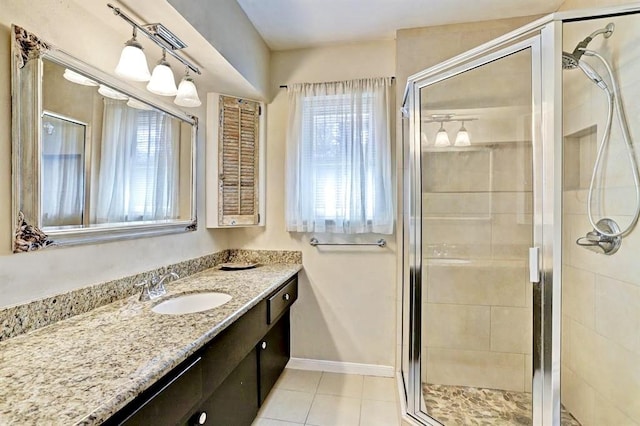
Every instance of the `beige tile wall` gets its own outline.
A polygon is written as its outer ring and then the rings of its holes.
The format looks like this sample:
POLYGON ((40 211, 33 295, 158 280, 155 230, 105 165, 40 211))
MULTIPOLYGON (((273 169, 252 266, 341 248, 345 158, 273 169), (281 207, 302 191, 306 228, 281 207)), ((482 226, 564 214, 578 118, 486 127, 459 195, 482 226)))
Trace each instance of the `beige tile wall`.
MULTIPOLYGON (((640 425, 640 262, 640 229, 635 230, 623 240, 621 249, 611 257, 597 254, 576 246, 575 240, 592 229, 586 216, 588 182, 595 157, 596 144, 601 138, 606 116, 606 97, 580 73, 565 72, 564 123, 565 145, 563 216, 563 243, 561 397, 564 405, 584 426, 599 425, 640 425), (581 134, 594 125, 597 129, 591 134, 581 134)), ((613 36, 606 40, 595 39, 589 47, 601 52, 616 65, 632 135, 640 137, 640 127, 635 119, 640 104, 637 100, 640 94, 640 62, 635 49, 640 38, 640 16, 614 18, 616 29, 613 36)), ((614 129, 611 149, 607 157, 603 181, 605 190, 597 192, 592 206, 597 217, 612 216, 624 226, 629 221, 635 205, 627 158, 618 131, 614 129)), ((565 51, 587 34, 613 19, 564 24, 565 51)), ((605 73, 596 61, 588 57, 588 61, 599 72, 605 73)))
POLYGON ((469 386, 517 391, 530 391, 532 330, 531 291, 526 272, 526 249, 531 245, 532 231, 531 217, 532 212, 531 191, 530 144, 505 143, 492 145, 488 150, 467 153, 463 161, 456 161, 455 153, 435 154, 426 162, 434 167, 424 167, 427 192, 423 193, 423 239, 426 268, 423 302, 423 376, 428 383, 469 386))

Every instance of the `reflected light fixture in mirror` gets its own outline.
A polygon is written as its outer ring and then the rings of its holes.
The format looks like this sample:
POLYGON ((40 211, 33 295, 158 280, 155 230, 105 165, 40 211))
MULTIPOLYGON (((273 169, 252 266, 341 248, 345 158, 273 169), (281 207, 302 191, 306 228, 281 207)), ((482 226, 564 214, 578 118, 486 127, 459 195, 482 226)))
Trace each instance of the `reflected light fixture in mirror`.
POLYGON ((132 81, 143 82, 149 81, 151 77, 145 55, 144 55, 142 46, 136 39, 136 29, 134 26, 133 31, 133 37, 127 41, 122 51, 119 62, 115 69, 115 74, 121 77, 132 81))
POLYGON ((429 146, 429 141, 427 137, 425 130, 421 131, 421 149, 423 150, 429 146))
POLYGON ((199 98, 195 84, 194 85, 193 80, 189 74, 189 70, 187 67, 186 73, 178 87, 178 92, 176 97, 174 103, 180 106, 189 107, 197 107, 201 105, 201 102, 199 98))
POLYGON ((155 67, 152 73, 151 79, 147 85, 147 90, 155 94, 163 96, 176 96, 178 90, 175 83, 175 79, 172 71, 166 59, 166 52, 163 48, 163 53, 162 57, 155 67))
POLYGON ((444 128, 442 120, 440 123, 440 128, 437 133, 435 141, 434 146, 438 147, 442 147, 451 146, 450 141, 447 133, 445 129, 444 128))
POLYGON ((129 98, 127 102, 127 106, 140 110, 150 111, 154 109, 149 105, 143 102, 137 100, 133 98, 129 98))
POLYGON ((470 136, 467 130, 464 126, 464 121, 461 122, 461 127, 456 136, 455 142, 454 145, 459 147, 466 146, 470 146, 470 136))
POLYGON ((122 93, 102 84, 100 84, 98 91, 100 94, 108 98, 110 98, 116 100, 125 100, 129 99, 128 96, 127 96, 122 93))
POLYGON ((78 73, 67 68, 63 73, 63 77, 67 80, 76 84, 88 86, 98 86, 97 82, 78 73))

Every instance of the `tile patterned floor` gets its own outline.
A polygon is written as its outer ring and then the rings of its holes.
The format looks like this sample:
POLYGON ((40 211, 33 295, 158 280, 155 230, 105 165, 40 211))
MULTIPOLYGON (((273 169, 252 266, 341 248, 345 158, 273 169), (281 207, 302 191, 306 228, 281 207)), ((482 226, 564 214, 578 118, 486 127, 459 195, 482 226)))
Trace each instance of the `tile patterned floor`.
POLYGON ((342 374, 290 369, 285 370, 260 410, 252 426, 290 426, 303 425, 326 426, 399 426, 396 381, 392 378, 342 374))
MULTIPOLYGON (((531 425, 531 395, 527 393, 468 387, 427 384, 422 384, 427 412, 433 417, 447 426, 465 426, 469 425, 496 426, 510 426, 531 425)), ((561 426, 580 426, 579 422, 568 412, 563 407, 561 415, 561 426)))

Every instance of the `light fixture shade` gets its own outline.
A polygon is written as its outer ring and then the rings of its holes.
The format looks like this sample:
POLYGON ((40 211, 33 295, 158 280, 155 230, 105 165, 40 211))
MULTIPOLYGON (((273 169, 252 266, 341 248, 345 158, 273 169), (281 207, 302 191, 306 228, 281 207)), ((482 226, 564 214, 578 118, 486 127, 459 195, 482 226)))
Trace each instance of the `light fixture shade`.
POLYGON ((450 141, 447 133, 442 124, 436 135, 436 140, 435 138, 434 146, 439 147, 443 147, 450 146, 450 141))
POLYGON ((108 98, 110 98, 116 100, 126 100, 130 99, 126 95, 107 86, 100 84, 98 91, 100 94, 108 98))
POLYGON ((74 83, 87 86, 98 86, 97 82, 69 69, 65 69, 64 74, 63 72, 63 77, 67 80, 74 83))
POLYGON ((147 85, 147 90, 155 94, 163 96, 175 96, 178 92, 173 73, 170 67, 166 61, 162 60, 155 67, 152 74, 151 79, 147 85))
POLYGON ((429 141, 427 137, 426 132, 422 131, 421 132, 421 149, 423 150, 428 147, 429 143, 429 141))
POLYGON ((129 107, 141 110, 145 110, 148 111, 153 109, 151 106, 143 102, 137 100, 133 98, 129 98, 127 104, 129 107))
POLYGON ((128 80, 142 82, 149 81, 151 77, 148 66, 147 61, 140 44, 133 38, 127 42, 122 51, 119 62, 115 70, 115 74, 128 80))
POLYGON ((455 146, 470 146, 470 136, 468 132, 464 127, 464 125, 463 125, 456 135, 455 146))
POLYGON ((182 80, 179 85, 177 95, 174 101, 174 103, 180 106, 187 107, 197 107, 202 104, 199 98, 196 87, 191 78, 187 74, 182 80))

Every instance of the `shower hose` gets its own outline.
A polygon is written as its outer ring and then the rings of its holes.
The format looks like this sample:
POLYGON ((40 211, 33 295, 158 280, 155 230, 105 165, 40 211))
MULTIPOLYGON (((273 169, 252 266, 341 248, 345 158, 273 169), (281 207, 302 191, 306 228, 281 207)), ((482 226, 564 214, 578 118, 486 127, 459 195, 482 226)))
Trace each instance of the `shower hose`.
POLYGON ((597 52, 586 49, 582 49, 585 55, 596 57, 602 62, 606 69, 612 85, 612 90, 607 88, 603 90, 608 94, 608 112, 607 121, 598 150, 590 182, 587 204, 588 218, 595 231, 607 237, 613 238, 625 235, 633 229, 639 219, 640 213, 640 179, 633 146, 620 95, 619 88, 612 70, 607 60, 597 52), (601 167, 602 158, 609 143, 612 126, 614 108, 622 131, 623 138, 625 142, 627 155, 631 166, 636 196, 636 208, 632 219, 627 227, 617 232, 607 232, 599 228, 594 220, 591 206, 595 183, 598 169, 601 167))

